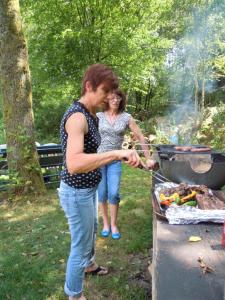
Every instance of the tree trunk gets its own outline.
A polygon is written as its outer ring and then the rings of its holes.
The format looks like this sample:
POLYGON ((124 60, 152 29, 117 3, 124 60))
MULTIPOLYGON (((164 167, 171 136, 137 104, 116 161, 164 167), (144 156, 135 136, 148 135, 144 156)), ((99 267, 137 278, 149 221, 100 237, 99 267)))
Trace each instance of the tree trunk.
POLYGON ((141 92, 137 91, 135 91, 135 112, 139 112, 141 108, 142 97, 141 92))
POLYGON ((148 110, 149 109, 149 105, 151 94, 151 82, 149 78, 148 89, 147 94, 146 94, 144 106, 145 110, 148 110))
POLYGON ((0 0, 0 64, 3 99, 3 110, 4 124, 6 132, 7 152, 7 159, 10 174, 17 180, 21 192, 25 193, 34 192, 39 194, 45 192, 45 187, 41 171, 35 144, 34 129, 34 121, 32 107, 32 100, 31 81, 28 60, 28 54, 27 47, 23 31, 19 4, 19 0, 0 0))
POLYGON ((194 96, 195 102, 194 101, 195 110, 196 115, 198 112, 199 102, 198 98, 199 88, 197 74, 195 75, 194 86, 194 96))
POLYGON ((205 77, 203 77, 202 82, 202 92, 201 107, 201 112, 203 112, 205 107, 205 77))

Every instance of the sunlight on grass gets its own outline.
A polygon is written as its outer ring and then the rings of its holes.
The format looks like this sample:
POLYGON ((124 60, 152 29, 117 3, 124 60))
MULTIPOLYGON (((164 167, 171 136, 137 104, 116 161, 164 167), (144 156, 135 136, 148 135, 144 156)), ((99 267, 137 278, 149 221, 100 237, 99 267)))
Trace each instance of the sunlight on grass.
MULTIPOLYGON (((61 300, 66 299, 63 290, 66 265, 66 260, 69 253, 70 243, 70 238, 67 221, 59 204, 58 198, 55 190, 49 190, 46 198, 33 202, 16 203, 10 206, 6 205, 0 206, 0 294, 0 299, 29 300, 61 300)), ((118 223, 122 238, 118 241, 113 240, 110 236, 104 240, 100 235, 103 220, 99 217, 99 230, 96 244, 97 262, 108 267, 110 271, 110 275, 99 278, 91 277, 85 279, 85 293, 88 299, 95 300, 107 299, 118 300, 148 300, 146 292, 142 287, 138 286, 138 279, 134 276, 147 268, 147 263, 152 241, 152 212, 149 195, 150 185, 150 178, 148 174, 123 165, 123 173, 121 191, 121 204, 118 223), (142 259, 135 259, 142 256, 142 259)))
POLYGON ((106 240, 107 239, 99 237, 96 241, 96 246, 99 248, 103 247, 104 249, 106 240))
POLYGON ((144 209, 140 208, 135 208, 137 209, 133 209, 131 212, 135 214, 136 216, 141 217, 145 215, 145 213, 144 209))
POLYGON ((6 218, 8 221, 9 222, 14 222, 25 221, 30 218, 31 213, 34 218, 35 218, 42 215, 44 213, 46 214, 54 211, 56 209, 49 207, 43 210, 39 210, 27 209, 25 213, 21 213, 15 216, 14 216, 11 214, 6 214, 6 218))

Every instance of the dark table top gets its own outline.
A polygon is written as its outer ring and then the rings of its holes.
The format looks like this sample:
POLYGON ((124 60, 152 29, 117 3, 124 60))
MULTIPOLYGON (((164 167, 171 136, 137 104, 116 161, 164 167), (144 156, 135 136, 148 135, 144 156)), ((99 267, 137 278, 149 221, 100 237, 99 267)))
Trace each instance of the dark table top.
POLYGON ((153 239, 153 273, 152 300, 225 300, 225 248, 221 246, 222 232, 222 225, 213 223, 193 225, 170 225, 165 221, 157 219, 154 214, 153 239), (205 263, 215 271, 215 272, 203 274, 202 269, 198 260, 199 256, 203 257, 205 263), (203 239, 198 242, 188 242, 190 236, 199 236, 203 239))

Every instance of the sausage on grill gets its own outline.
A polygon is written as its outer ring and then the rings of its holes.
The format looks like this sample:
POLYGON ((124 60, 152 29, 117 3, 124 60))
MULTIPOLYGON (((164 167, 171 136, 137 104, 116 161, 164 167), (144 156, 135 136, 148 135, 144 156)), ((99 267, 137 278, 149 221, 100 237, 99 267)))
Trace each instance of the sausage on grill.
POLYGON ((177 151, 189 151, 193 148, 190 146, 176 146, 173 148, 177 151))
POLYGON ((211 148, 207 147, 201 148, 193 148, 195 147, 191 148, 191 150, 189 151, 194 152, 207 152, 211 151, 211 148))
POLYGON ((183 151, 187 152, 185 151, 198 152, 206 152, 211 151, 211 148, 207 147, 199 147, 183 146, 176 146, 173 148, 177 151, 183 151))

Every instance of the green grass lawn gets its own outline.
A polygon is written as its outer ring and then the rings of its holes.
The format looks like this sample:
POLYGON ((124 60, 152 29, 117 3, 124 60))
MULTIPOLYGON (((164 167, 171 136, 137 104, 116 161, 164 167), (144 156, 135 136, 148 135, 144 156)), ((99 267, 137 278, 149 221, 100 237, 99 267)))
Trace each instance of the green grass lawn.
MULTIPOLYGON (((34 202, 25 200, 23 204, 19 203, 11 205, 0 204, 0 299, 29 300, 59 300, 66 299, 63 290, 66 260, 69 251, 70 239, 66 220, 63 212, 60 208, 55 190, 50 190, 46 199, 39 199, 34 202)), ((121 240, 115 241, 110 238, 104 239, 98 236, 97 243, 97 262, 110 268, 110 274, 103 277, 88 277, 85 281, 85 294, 89 300, 110 299, 117 300, 140 300, 149 299, 144 288, 137 282, 146 271, 149 258, 149 250, 152 245, 152 212, 150 200, 150 176, 147 172, 123 166, 123 172, 121 192, 121 205, 119 215, 119 227, 122 234, 121 240)), ((101 229, 101 217, 99 223, 99 232, 101 229)))

